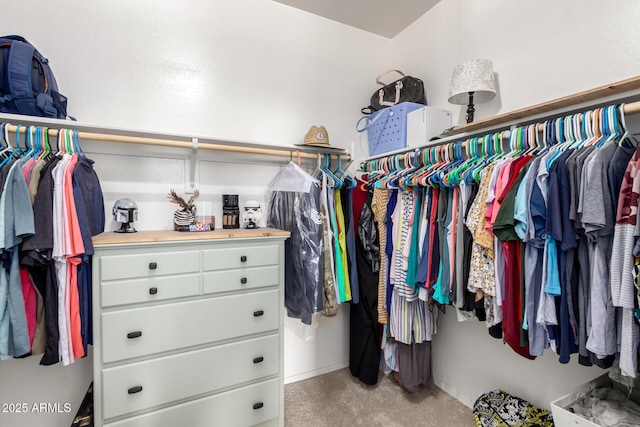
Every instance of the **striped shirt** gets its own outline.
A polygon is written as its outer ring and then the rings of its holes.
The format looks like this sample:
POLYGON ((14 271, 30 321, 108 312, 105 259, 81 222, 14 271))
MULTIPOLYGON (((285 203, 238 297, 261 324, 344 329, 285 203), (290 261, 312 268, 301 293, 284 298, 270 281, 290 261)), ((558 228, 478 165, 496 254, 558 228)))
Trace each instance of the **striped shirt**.
POLYGON ((398 287, 394 287, 391 302, 391 308, 389 318, 389 333, 399 342, 406 344, 421 343, 427 341, 431 341, 431 329, 428 303, 420 299, 415 299, 411 301, 401 295, 398 287))
POLYGON ((371 208, 378 227, 379 240, 381 251, 378 291, 378 301, 377 305, 378 317, 378 322, 385 325, 388 321, 388 314, 386 308, 386 287, 388 268, 388 261, 384 251, 386 244, 387 237, 385 220, 386 216, 386 209, 388 194, 387 189, 375 188, 373 193, 372 204, 371 208))

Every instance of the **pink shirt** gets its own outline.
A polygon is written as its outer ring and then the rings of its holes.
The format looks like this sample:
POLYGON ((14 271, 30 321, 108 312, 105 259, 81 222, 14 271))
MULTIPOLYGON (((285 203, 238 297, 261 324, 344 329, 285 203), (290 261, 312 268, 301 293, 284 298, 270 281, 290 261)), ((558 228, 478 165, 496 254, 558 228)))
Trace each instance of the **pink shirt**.
POLYGON ((38 297, 34 285, 28 272, 26 269, 20 268, 20 277, 22 285, 23 298, 24 302, 30 344, 32 345, 35 333, 37 322, 37 307, 38 297))
POLYGON ((73 156, 70 161, 65 170, 65 178, 63 182, 64 190, 64 202, 66 209, 66 215, 64 219, 67 223, 66 231, 69 233, 67 239, 65 239, 65 254, 68 264, 67 287, 67 294, 69 298, 68 315, 70 338, 70 352, 72 351, 75 358, 79 358, 84 356, 84 349, 82 343, 81 324, 77 276, 77 266, 82 260, 76 256, 84 254, 84 249, 73 194, 72 175, 78 160, 77 156, 73 156))

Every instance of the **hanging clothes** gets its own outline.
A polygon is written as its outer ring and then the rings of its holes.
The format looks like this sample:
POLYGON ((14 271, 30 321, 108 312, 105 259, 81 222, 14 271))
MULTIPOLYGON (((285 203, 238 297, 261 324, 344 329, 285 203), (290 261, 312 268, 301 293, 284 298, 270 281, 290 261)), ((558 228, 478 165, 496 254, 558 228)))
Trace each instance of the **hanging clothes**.
POLYGON ((18 246, 26 236, 33 235, 34 231, 33 213, 25 180, 21 172, 21 165, 26 161, 21 159, 7 164, 8 169, 0 198, 0 237, 3 243, 2 248, 3 267, 0 273, 0 288, 5 292, 6 298, 0 297, 0 360, 15 356, 21 356, 29 353, 31 346, 29 336, 20 276, 18 253, 18 246))
POLYGON ((322 220, 323 246, 322 244, 323 264, 323 315, 328 317, 335 316, 338 311, 339 292, 337 288, 337 283, 335 269, 333 245, 334 239, 333 229, 331 225, 331 218, 329 208, 327 185, 327 176, 323 175, 320 197, 320 211, 322 220))
MULTIPOLYGON (((359 282, 357 270, 356 253, 356 231, 357 225, 354 221, 353 193, 354 189, 352 188, 342 188, 343 213, 346 232, 345 236, 346 244, 347 263, 349 274, 349 278, 352 300, 356 305, 359 301, 359 282)), ((359 206, 360 211, 363 206, 359 206)))
MULTIPOLYGON (((45 130, 28 127, 27 132, 27 152, 23 152, 18 144, 19 129, 16 134, 16 147, 0 166, 0 178, 3 184, 0 199, 0 239, 3 243, 3 267, 0 273, 0 299, 7 293, 7 304, 11 303, 20 286, 21 304, 9 307, 9 336, 5 339, 6 318, 0 315, 0 353, 2 358, 44 353, 40 363, 45 366, 62 361, 65 365, 86 354, 86 347, 83 343, 82 330, 91 327, 91 323, 82 320, 80 312, 85 310, 87 319, 91 318, 91 303, 80 301, 78 294, 79 286, 74 268, 67 274, 69 266, 79 264, 80 260, 68 260, 67 255, 84 255, 84 248, 80 235, 86 233, 90 242, 91 236, 104 231, 104 208, 99 181, 91 168, 95 180, 91 186, 92 198, 100 200, 99 223, 86 221, 80 224, 74 199, 72 177, 80 156, 84 156, 77 141, 73 145, 73 154, 66 152, 60 157, 51 156, 45 130), (64 286, 58 285, 62 274, 65 278, 64 286), (53 261, 54 251, 58 258, 55 265, 53 261), (54 186, 59 189, 54 197, 54 186)), ((70 139, 74 134, 62 131, 58 134, 70 139)), ((90 275, 85 288, 91 290, 90 275)), ((64 148, 71 149, 68 141, 64 148)))
POLYGON ((44 353, 39 364, 48 365, 58 363, 59 359, 58 343, 59 339, 59 330, 57 318, 58 314, 58 285, 52 253, 53 249, 53 214, 53 194, 54 182, 51 172, 62 158, 54 157, 46 162, 42 169, 33 208, 35 215, 35 234, 24 241, 22 248, 21 264, 28 269, 43 297, 45 317, 45 344, 44 353))
POLYGON ((380 345, 378 329, 378 314, 377 310, 378 294, 378 282, 380 270, 380 250, 378 234, 371 205, 373 197, 369 197, 360 210, 356 247, 356 252, 359 292, 359 303, 353 302, 350 311, 350 325, 349 366, 351 374, 359 378, 363 383, 372 385, 377 383, 380 358, 380 345))
POLYGON ((340 191, 335 189, 334 194, 335 214, 337 234, 336 249, 336 259, 338 268, 336 272, 338 280, 338 286, 340 287, 341 303, 352 300, 350 277, 348 265, 348 260, 346 238, 347 229, 346 229, 340 191))
POLYGON ((635 242, 635 231, 637 224, 637 217, 638 201, 640 197, 640 148, 638 148, 629 162, 622 181, 618 203, 611 262, 610 284, 613 304, 622 309, 622 331, 620 347, 620 367, 623 375, 636 378, 637 350, 640 339, 640 334, 633 320, 633 310, 635 306, 635 288, 633 276, 633 250, 635 242))
POLYGON ((272 182, 269 188, 269 204, 267 220, 268 226, 288 231, 292 234, 285 242, 285 306, 289 317, 300 319, 303 324, 311 325, 313 314, 322 310, 323 281, 322 232, 322 219, 320 213, 320 186, 318 181, 291 161, 272 182))
MULTIPOLYGON (((618 105, 578 115, 546 121, 539 141, 540 124, 515 129, 510 132, 509 152, 502 151, 501 136, 492 135, 466 142, 477 145, 462 159, 452 144, 423 150, 422 156, 397 155, 385 162, 372 161, 373 210, 381 236, 381 264, 388 261, 388 277, 379 280, 381 314, 390 313, 382 344, 384 368, 401 366, 400 347, 421 340, 422 321, 446 305, 455 305, 459 320, 468 320, 472 312, 485 322, 491 335, 502 339, 516 352, 529 360, 541 355, 547 347, 556 352, 560 363, 569 363, 572 354, 579 354, 579 363, 607 368, 619 354, 624 374, 634 377, 640 336, 640 278, 640 222, 635 219, 640 191, 637 152, 625 141, 616 116, 618 105), (414 299, 428 303, 422 309, 412 306, 414 299), (385 202, 376 204, 376 194, 385 196, 385 202)), ((428 322, 432 333, 437 322, 428 322)))
POLYGON ((388 273, 388 259, 385 253, 387 245, 387 212, 388 194, 386 189, 375 188, 373 191, 373 197, 371 207, 378 229, 381 252, 379 281, 378 286, 378 301, 377 305, 378 317, 378 321, 382 324, 388 323, 388 315, 386 301, 386 296, 388 273))

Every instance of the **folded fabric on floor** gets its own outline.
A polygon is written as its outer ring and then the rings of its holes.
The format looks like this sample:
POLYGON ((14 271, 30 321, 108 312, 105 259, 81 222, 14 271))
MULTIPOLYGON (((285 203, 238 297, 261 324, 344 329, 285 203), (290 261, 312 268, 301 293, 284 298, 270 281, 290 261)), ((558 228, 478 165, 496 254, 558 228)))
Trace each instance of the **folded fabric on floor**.
POLYGON ((575 413, 603 427, 635 427, 640 425, 640 406, 632 401, 622 392, 609 387, 600 387, 592 390, 569 407, 575 413))

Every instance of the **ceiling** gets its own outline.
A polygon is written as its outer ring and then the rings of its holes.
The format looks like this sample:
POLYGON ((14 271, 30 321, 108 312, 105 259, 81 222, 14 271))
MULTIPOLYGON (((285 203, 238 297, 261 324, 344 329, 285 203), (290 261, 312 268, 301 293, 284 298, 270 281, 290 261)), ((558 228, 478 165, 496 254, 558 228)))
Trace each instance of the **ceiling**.
POLYGON ((438 3, 441 0, 273 0, 278 2, 339 22, 389 38, 394 37, 438 3))

